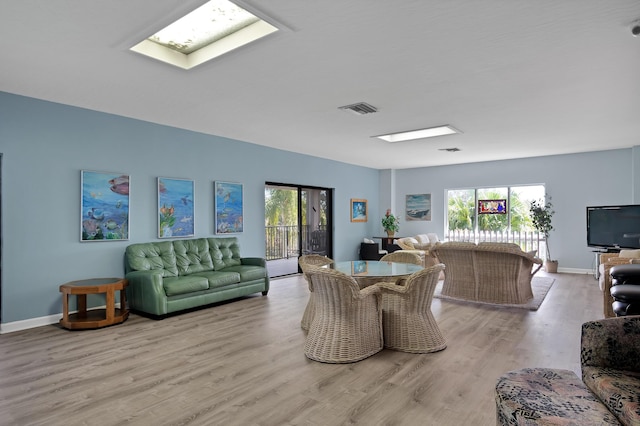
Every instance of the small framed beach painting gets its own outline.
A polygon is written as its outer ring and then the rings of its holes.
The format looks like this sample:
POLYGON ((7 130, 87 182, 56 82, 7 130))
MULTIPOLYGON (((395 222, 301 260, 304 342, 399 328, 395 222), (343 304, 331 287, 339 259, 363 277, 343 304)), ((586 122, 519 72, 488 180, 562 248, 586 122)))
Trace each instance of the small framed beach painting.
POLYGON ((237 183, 215 181, 214 184, 214 208, 215 230, 216 234, 243 233, 243 184, 237 183))
POLYGON ((194 235, 194 180, 157 177, 158 207, 158 238, 189 237, 194 235))
POLYGON ((127 174, 81 170, 81 218, 80 222, 81 234, 81 241, 116 241, 129 239, 129 188, 130 178, 127 174))
POLYGON ((351 222, 367 222, 368 211, 367 200, 365 199, 350 199, 350 211, 351 213, 350 218, 351 222))
POLYGON ((406 195, 406 221, 431 221, 431 194, 416 194, 412 195, 406 195))

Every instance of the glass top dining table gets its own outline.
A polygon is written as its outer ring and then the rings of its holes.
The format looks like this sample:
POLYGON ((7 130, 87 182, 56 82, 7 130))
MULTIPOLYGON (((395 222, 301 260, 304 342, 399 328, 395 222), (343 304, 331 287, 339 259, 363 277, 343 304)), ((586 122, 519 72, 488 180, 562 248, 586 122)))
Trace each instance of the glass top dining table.
POLYGON ((364 287, 380 281, 396 281, 397 279, 406 277, 423 269, 423 267, 418 265, 405 263, 380 261, 357 260, 359 261, 350 261, 336 262, 325 266, 351 276, 359 283, 360 287, 364 287))

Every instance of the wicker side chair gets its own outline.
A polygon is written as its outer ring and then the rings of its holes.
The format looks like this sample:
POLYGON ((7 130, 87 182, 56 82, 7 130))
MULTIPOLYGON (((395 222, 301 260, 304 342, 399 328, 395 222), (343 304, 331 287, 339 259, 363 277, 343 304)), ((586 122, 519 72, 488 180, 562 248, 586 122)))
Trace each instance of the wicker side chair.
POLYGON ((327 363, 347 363, 359 361, 381 351, 383 346, 381 297, 380 289, 375 285, 360 290, 357 282, 350 276, 328 268, 314 268, 308 272, 313 287, 316 306, 316 312, 305 341, 304 352, 309 359, 327 363))
POLYGON ((384 255, 379 261, 393 262, 404 263, 408 263, 423 266, 423 262, 419 255, 415 253, 402 251, 397 251, 384 255))
POLYGON ((435 288, 441 271, 446 267, 442 264, 438 264, 415 273, 408 278, 404 287, 389 282, 376 284, 382 292, 383 324, 384 346, 390 349, 413 353, 430 353, 446 349, 446 342, 439 328, 431 311, 431 305, 435 288))
POLYGON ((304 278, 307 280, 310 292, 310 296, 301 321, 301 328, 306 331, 308 331, 315 314, 315 299, 311 282, 309 278, 308 273, 311 268, 327 265, 333 263, 333 260, 325 256, 313 254, 308 255, 302 255, 299 259, 298 263, 303 273, 304 278))

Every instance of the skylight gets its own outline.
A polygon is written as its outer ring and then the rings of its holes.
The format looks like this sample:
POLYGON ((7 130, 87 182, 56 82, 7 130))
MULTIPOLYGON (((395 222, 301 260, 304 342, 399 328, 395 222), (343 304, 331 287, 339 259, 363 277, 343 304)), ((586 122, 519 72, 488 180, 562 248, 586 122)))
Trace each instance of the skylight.
POLYGON ((169 25, 130 49, 137 52, 185 69, 191 68, 261 38, 278 30, 278 28, 239 6, 227 0, 211 0, 200 7, 169 25))

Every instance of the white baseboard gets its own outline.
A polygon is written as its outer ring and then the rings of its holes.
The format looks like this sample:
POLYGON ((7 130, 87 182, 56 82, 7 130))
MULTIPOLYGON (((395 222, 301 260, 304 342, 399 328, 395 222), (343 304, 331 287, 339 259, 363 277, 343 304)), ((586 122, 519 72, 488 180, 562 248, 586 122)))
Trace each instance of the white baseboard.
MULTIPOLYGON (((59 322, 62 317, 62 313, 52 315, 13 322, 0 324, 0 334, 4 334, 38 327, 55 324, 59 322)), ((90 309, 105 309, 105 305, 93 307, 90 309)), ((115 303, 116 308, 120 308, 120 303, 115 303)), ((70 314, 78 312, 76 311, 71 311, 70 314)))
POLYGON ((589 269, 569 268, 563 268, 559 267, 558 270, 559 273, 583 274, 593 275, 593 270, 589 269))

